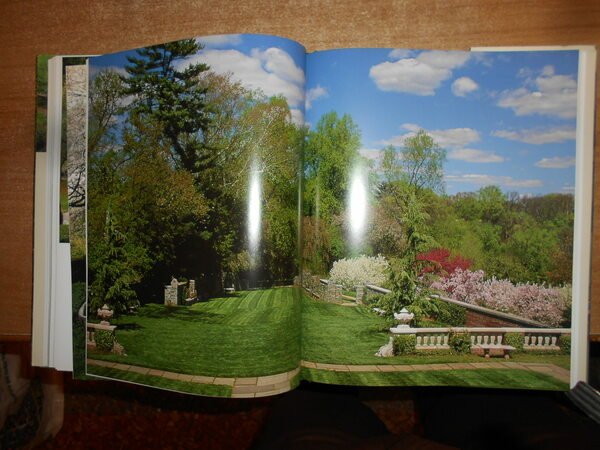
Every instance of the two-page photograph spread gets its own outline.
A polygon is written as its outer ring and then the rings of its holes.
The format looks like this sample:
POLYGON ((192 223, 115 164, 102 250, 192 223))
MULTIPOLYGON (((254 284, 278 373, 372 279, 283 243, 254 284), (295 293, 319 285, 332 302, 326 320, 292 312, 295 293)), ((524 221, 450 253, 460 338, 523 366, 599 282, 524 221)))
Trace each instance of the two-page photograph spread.
POLYGON ((587 300, 586 238, 590 225, 582 211, 591 210, 591 179, 578 171, 587 157, 580 146, 582 58, 579 49, 460 51, 385 49, 342 49, 307 53, 299 43, 273 36, 244 34, 201 37, 100 56, 63 61, 65 144, 61 198, 72 257, 74 374, 102 377, 195 394, 228 397, 258 397, 287 392, 304 380, 319 383, 366 386, 457 386, 567 391, 575 379, 571 368, 587 349, 575 338, 587 300))

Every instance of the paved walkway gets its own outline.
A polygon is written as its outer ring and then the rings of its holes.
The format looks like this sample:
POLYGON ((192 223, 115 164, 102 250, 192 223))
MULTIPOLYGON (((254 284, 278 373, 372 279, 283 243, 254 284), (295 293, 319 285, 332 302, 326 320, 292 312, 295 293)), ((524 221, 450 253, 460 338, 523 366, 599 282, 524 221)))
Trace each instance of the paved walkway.
POLYGON ((251 398, 275 395, 283 393, 291 390, 291 380, 300 372, 300 367, 288 372, 273 375, 258 377, 215 377, 184 374, 131 365, 117 363, 108 361, 98 360, 87 358, 87 365, 93 365, 146 375, 161 377, 178 381, 214 385, 224 385, 232 387, 232 398, 251 398))
POLYGON ((301 366, 291 371, 273 375, 257 377, 215 377, 184 374, 88 358, 87 365, 93 365, 146 375, 156 376, 179 381, 203 384, 222 385, 232 386, 232 398, 254 398, 280 394, 291 390, 291 380, 297 375, 302 367, 313 369, 343 372, 402 372, 444 370, 514 369, 526 370, 546 374, 566 383, 570 381, 569 371, 553 364, 537 363, 497 362, 428 364, 398 365, 346 365, 319 363, 301 360, 301 366))

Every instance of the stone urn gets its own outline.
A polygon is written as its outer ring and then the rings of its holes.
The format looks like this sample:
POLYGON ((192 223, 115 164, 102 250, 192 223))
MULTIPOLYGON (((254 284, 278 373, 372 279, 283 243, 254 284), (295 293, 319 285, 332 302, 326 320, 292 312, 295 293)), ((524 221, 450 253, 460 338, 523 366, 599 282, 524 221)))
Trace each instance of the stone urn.
POLYGON ((97 311, 97 315, 101 320, 101 324, 104 325, 109 325, 108 319, 109 319, 113 316, 114 312, 113 310, 110 310, 107 304, 104 304, 103 307, 98 309, 97 311))
POLYGON ((398 313, 394 313, 394 317, 398 322, 400 327, 409 327, 409 322, 414 319, 414 314, 409 312, 406 308, 402 308, 402 310, 398 313))
POLYGON ((409 312, 406 308, 402 308, 402 310, 398 313, 394 313, 394 318, 398 321, 398 325, 389 329, 393 333, 398 333, 410 328, 409 322, 414 319, 414 314, 409 312))

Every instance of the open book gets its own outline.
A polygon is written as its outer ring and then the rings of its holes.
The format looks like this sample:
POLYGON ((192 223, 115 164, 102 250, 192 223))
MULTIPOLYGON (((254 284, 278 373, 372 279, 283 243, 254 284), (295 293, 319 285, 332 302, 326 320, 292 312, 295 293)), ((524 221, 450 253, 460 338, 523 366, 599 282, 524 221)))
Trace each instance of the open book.
POLYGON ((115 379, 201 395, 252 397, 278 394, 292 389, 301 381, 372 386, 436 385, 565 390, 587 376, 587 320, 590 252, 595 54, 594 48, 478 49, 469 52, 390 49, 342 49, 309 53, 297 42, 265 35, 227 35, 203 37, 89 58, 48 58, 48 83, 58 90, 39 111, 39 122, 49 130, 38 139, 39 150, 58 151, 62 185, 54 194, 55 234, 70 242, 72 268, 73 374, 115 379))

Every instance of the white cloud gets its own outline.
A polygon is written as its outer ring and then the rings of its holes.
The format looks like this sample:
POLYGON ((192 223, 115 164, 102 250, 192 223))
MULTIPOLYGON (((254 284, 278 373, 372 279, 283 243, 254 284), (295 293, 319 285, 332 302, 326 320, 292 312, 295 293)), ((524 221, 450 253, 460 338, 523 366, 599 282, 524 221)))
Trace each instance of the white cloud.
POLYGON ((405 139, 414 136, 419 130, 424 129, 428 135, 432 137, 437 144, 444 148, 461 148, 471 143, 479 141, 479 134, 476 130, 469 128, 459 128, 428 130, 416 124, 402 124, 401 127, 409 132, 396 136, 381 142, 386 145, 403 146, 405 139))
POLYGON ((526 129, 516 131, 500 130, 492 132, 491 134, 498 137, 530 144, 537 144, 558 143, 570 140, 574 140, 576 136, 576 131, 575 127, 569 126, 561 126, 563 127, 526 129))
POLYGON ((214 35, 199 37, 195 40, 207 48, 213 48, 240 44, 242 41, 242 36, 239 34, 224 34, 220 35, 214 35))
POLYGON ((577 82, 571 75, 555 75, 553 66, 545 66, 540 76, 539 76, 532 82, 532 86, 528 87, 521 87, 517 89, 504 91, 500 96, 498 106, 506 108, 511 108, 517 116, 530 115, 535 114, 565 118, 574 118, 576 115, 577 82))
POLYGON ((568 168, 574 166, 576 161, 574 157, 553 157, 551 158, 543 158, 535 163, 535 166, 538 167, 548 169, 563 169, 568 168))
MULTIPOLYGON (((469 58, 469 52, 451 51, 430 51, 421 53, 416 58, 403 58, 393 62, 387 61, 371 67, 369 74, 379 89, 386 91, 407 93, 425 96, 434 95, 436 89, 446 80, 452 76, 452 70, 462 66, 469 58)), ((390 55, 394 54, 393 50, 390 55)))
POLYGON ((451 87, 452 91, 455 96, 464 97, 469 93, 479 89, 479 85, 475 81, 468 77, 460 77, 453 82, 451 87))
POLYGON ((553 76, 555 72, 554 67, 550 65, 546 65, 542 70, 542 75, 545 76, 553 76))
POLYGON ((569 193, 574 193, 575 191, 575 186, 571 185, 564 185, 562 188, 562 192, 569 193))
POLYGON ((300 125, 305 125, 304 118, 304 114, 302 110, 294 108, 290 108, 291 118, 291 122, 297 125, 302 126, 300 125))
POLYGON ((267 71, 277 75, 285 80, 299 84, 304 85, 305 79, 304 71, 299 67, 295 63, 291 56, 283 50, 274 46, 263 51, 254 48, 251 52, 252 57, 257 58, 263 62, 264 66, 267 71))
POLYGON ((329 94, 326 89, 319 85, 310 89, 306 93, 306 100, 305 109, 309 110, 312 106, 312 102, 320 98, 325 97, 329 94))
POLYGON ((448 158, 451 159, 460 160, 473 163, 500 163, 506 161, 503 157, 494 153, 475 149, 462 148, 453 150, 448 153, 448 158))
POLYGON ((406 58, 411 56, 414 52, 410 50, 398 48, 399 49, 394 49, 389 52, 388 57, 391 59, 401 59, 406 58))
POLYGON ((361 148, 359 152, 362 156, 366 158, 374 161, 379 162, 382 160, 383 156, 383 150, 379 149, 361 148))
POLYGON ((464 174, 462 175, 447 175, 445 178, 447 182, 451 182, 468 183, 480 186, 497 185, 506 188, 534 188, 543 186, 543 182, 538 179, 515 179, 509 176, 500 176, 481 174, 464 174))
MULTIPOLYGON (((233 80, 241 82, 247 88, 261 90, 266 96, 282 95, 286 98, 291 109, 302 109, 305 101, 304 94, 304 73, 287 53, 280 49, 271 48, 264 51, 254 50, 250 56, 233 49, 222 50, 212 49, 206 49, 182 62, 179 68, 196 63, 204 63, 210 66, 211 71, 221 74, 231 74, 233 80)), ((294 117, 299 118, 298 113, 291 112, 294 117)))

